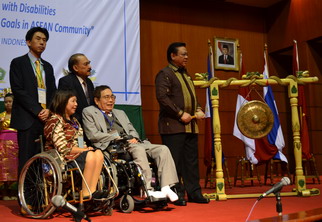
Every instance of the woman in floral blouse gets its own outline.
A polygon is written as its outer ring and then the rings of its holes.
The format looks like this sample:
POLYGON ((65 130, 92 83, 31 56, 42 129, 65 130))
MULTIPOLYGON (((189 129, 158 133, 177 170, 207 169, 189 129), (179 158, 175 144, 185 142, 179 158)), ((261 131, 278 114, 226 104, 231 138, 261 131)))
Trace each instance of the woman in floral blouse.
MULTIPOLYGON (((86 181, 94 199, 101 198, 103 194, 97 191, 96 191, 98 179, 102 170, 103 162, 103 155, 100 149, 95 150, 91 147, 87 147, 83 139, 83 130, 75 117, 71 116, 75 113, 77 106, 77 100, 76 95, 73 91, 57 90, 50 107, 51 115, 45 125, 44 132, 46 139, 45 149, 57 149, 60 155, 66 160, 70 160, 75 159, 83 172, 86 181)), ((90 194, 83 180, 82 187, 83 197, 87 199, 90 194)), ((70 161, 68 164, 74 166, 74 161, 70 161)))

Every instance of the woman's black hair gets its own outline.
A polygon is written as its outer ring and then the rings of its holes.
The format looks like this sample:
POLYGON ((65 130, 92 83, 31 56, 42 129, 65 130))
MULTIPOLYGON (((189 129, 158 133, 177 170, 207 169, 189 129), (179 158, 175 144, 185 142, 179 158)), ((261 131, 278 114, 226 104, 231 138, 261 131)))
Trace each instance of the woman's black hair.
POLYGON ((76 93, 72 90, 57 90, 53 98, 51 105, 49 106, 49 110, 53 113, 57 114, 61 116, 66 120, 66 115, 65 111, 68 101, 71 97, 76 96, 76 93))

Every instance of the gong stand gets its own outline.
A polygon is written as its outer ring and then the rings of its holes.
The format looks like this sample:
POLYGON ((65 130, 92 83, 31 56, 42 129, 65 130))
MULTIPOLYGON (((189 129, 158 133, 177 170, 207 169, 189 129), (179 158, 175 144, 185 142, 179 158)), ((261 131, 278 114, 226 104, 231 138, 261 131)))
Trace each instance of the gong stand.
POLYGON ((193 85, 203 88, 210 87, 211 96, 211 100, 213 112, 214 146, 215 159, 216 163, 216 193, 205 194, 209 199, 224 200, 235 198, 257 198, 262 194, 248 194, 226 195, 225 190, 225 180, 223 176, 222 161, 221 124, 220 126, 219 109, 219 89, 224 87, 235 86, 239 86, 244 87, 257 85, 262 86, 275 85, 288 86, 288 96, 290 100, 292 123, 293 141, 295 161, 295 187, 292 192, 287 192, 281 193, 281 196, 306 196, 319 195, 320 191, 316 188, 310 189, 306 189, 306 182, 302 166, 302 148, 300 140, 300 125, 298 113, 298 84, 311 83, 319 81, 317 77, 301 77, 289 76, 283 79, 273 76, 268 79, 264 79, 255 75, 247 75, 247 79, 240 80, 233 78, 226 80, 220 80, 214 77, 210 80, 195 80, 193 85))

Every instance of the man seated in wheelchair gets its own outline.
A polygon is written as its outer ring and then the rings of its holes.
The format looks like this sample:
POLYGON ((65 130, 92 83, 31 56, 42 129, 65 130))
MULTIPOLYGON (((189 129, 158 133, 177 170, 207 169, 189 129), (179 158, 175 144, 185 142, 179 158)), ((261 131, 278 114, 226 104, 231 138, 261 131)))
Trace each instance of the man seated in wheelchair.
POLYGON ((124 111, 116 109, 114 107, 116 97, 112 92, 111 88, 105 85, 94 88, 94 101, 96 105, 87 107, 83 111, 83 118, 84 130, 88 139, 91 141, 94 147, 104 150, 116 139, 120 139, 120 135, 128 135, 134 137, 128 140, 129 145, 127 150, 129 151, 132 156, 134 163, 140 166, 145 179, 148 195, 157 198, 169 198, 172 202, 177 200, 178 198, 177 194, 170 189, 171 186, 178 182, 178 180, 175 165, 168 147, 164 145, 152 144, 146 140, 141 141, 137 132, 128 118, 124 111), (161 185, 161 191, 153 191, 151 184, 152 174, 147 157, 147 154, 155 160, 158 170, 157 174, 161 185))
POLYGON ((102 170, 104 156, 100 149, 94 150, 93 148, 86 145, 83 139, 83 130, 76 118, 73 117, 77 107, 77 100, 76 95, 73 91, 65 90, 58 90, 55 95, 49 109, 51 111, 51 115, 45 125, 44 130, 44 134, 46 139, 45 148, 46 150, 53 149, 57 149, 59 153, 67 162, 68 167, 75 168, 77 167, 73 160, 76 160, 83 173, 85 179, 82 183, 82 193, 84 199, 88 199, 92 193, 92 198, 97 199, 102 198, 105 194, 96 190, 99 177, 102 170), (85 181, 86 181, 90 190, 88 190, 85 181))

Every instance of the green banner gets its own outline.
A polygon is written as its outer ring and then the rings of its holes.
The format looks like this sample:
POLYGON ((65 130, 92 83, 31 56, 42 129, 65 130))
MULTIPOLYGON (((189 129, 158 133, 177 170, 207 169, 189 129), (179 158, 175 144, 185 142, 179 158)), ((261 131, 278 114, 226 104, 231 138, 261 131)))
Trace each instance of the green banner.
POLYGON ((142 108, 141 106, 131 105, 115 105, 115 108, 122 110, 125 112, 135 128, 139 134, 141 139, 145 139, 145 133, 143 120, 142 115, 142 108))

